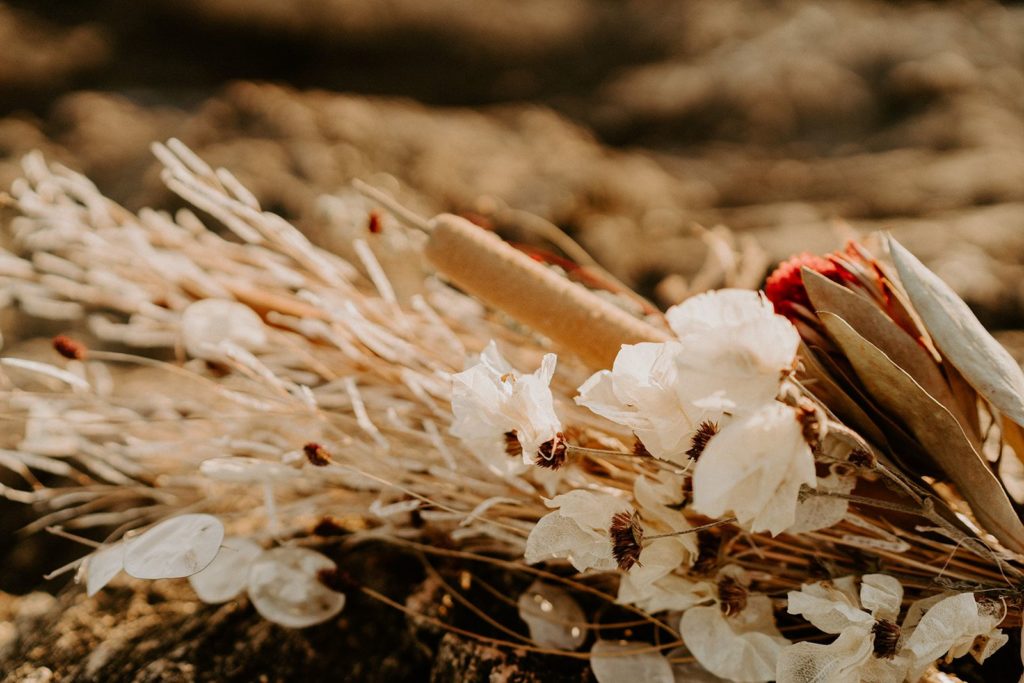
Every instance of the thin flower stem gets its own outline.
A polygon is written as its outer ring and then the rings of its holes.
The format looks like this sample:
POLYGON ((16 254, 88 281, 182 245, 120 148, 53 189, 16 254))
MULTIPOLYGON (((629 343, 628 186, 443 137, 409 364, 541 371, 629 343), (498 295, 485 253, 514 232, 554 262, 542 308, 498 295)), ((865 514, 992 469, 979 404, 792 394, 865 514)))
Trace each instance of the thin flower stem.
POLYGON ((730 517, 681 531, 654 535, 645 535, 643 540, 652 540, 679 536, 694 533, 715 527, 736 523, 737 519, 734 517, 730 517))

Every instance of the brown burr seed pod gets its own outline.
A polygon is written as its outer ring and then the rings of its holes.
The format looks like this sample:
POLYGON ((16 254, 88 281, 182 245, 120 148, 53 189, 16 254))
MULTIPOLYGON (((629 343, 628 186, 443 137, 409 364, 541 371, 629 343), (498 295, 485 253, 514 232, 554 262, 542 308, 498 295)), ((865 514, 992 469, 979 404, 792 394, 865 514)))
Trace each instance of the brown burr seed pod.
POLYGON ((667 341, 669 334, 637 319, 582 287, 563 278, 503 241, 497 236, 457 216, 443 213, 432 220, 433 229, 425 250, 426 256, 434 267, 460 288, 574 352, 588 365, 594 368, 610 368, 622 344, 667 341))

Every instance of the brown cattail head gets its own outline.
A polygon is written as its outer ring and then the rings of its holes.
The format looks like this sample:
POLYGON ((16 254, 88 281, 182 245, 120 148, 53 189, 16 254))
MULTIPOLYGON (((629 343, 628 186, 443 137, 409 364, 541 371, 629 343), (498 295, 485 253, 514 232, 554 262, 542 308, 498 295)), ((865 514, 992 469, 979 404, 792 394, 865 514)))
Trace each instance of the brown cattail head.
POLYGON ((642 550, 643 532, 640 522, 640 517, 636 511, 630 512, 619 512, 613 516, 609 532, 612 544, 612 553, 620 570, 627 571, 639 562, 639 558, 642 550))
POLYGON ((308 442, 303 447, 303 451, 311 465, 318 467, 323 467, 329 465, 332 461, 331 455, 324 447, 317 443, 313 442, 308 442))
POLYGON ((892 659, 897 654, 902 631, 898 625, 890 621, 882 619, 876 621, 872 629, 872 633, 874 637, 873 651, 876 658, 892 659))
POLYGON ((52 339, 53 348, 63 357, 72 360, 83 360, 86 356, 86 347, 68 336, 62 335, 58 335, 52 339))
POLYGON ((548 469, 557 470, 566 462, 567 456, 567 445, 562 434, 558 433, 555 438, 542 443, 539 448, 535 463, 537 466, 548 469))
POLYGON ((736 579, 730 576, 725 576, 718 581, 718 593, 720 608, 723 614, 727 616, 731 616, 740 613, 746 608, 748 597, 748 589, 736 579))
POLYGON ((691 447, 686 451, 686 455, 692 460, 696 461, 706 448, 708 443, 713 436, 718 433, 719 429, 717 422, 705 420, 699 424, 697 429, 691 439, 691 447))

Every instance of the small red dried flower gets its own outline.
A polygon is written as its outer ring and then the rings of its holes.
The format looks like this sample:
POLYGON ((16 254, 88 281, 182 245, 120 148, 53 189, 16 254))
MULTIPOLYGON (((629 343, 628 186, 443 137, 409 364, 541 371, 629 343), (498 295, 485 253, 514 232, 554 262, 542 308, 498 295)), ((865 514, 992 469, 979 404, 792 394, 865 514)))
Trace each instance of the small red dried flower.
POLYGON ((86 356, 86 347, 69 337, 64 335, 58 335, 52 339, 53 348, 62 356, 70 360, 83 360, 86 356))
POLYGON ((805 252, 794 256, 781 263, 767 279, 764 291, 767 298, 773 303, 776 313, 792 318, 797 316, 797 306, 810 310, 811 304, 802 279, 802 269, 806 267, 838 283, 843 283, 851 280, 850 276, 830 259, 805 252))
POLYGON ((324 447, 317 443, 313 442, 309 442, 303 446, 303 451, 311 465, 318 467, 323 467, 329 465, 332 461, 331 455, 324 447))

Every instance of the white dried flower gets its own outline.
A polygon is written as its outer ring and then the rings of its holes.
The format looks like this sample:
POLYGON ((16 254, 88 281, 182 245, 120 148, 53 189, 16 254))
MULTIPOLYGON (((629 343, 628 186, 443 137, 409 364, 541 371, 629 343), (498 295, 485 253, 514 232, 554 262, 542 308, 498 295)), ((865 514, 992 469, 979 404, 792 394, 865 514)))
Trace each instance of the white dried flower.
POLYGON ((645 343, 623 346, 616 357, 611 371, 604 370, 594 374, 580 387, 575 402, 612 421, 629 427, 652 455, 658 458, 684 464, 694 435, 703 421, 718 421, 723 417, 722 402, 717 393, 710 397, 689 392, 685 380, 680 377, 675 359, 686 351, 682 343, 673 341, 664 343, 645 343))
POLYGON ((797 411, 787 405, 772 401, 748 416, 733 422, 712 438, 697 463, 693 472, 694 509, 702 514, 717 518, 731 512, 742 526, 754 532, 767 531, 773 534, 779 534, 795 522, 800 488, 805 484, 813 488, 817 483, 813 454, 805 439, 797 411))
POLYGON ((714 604, 691 607, 685 611, 680 623, 680 632, 688 648, 700 664, 712 674, 731 681, 756 683, 775 679, 776 665, 779 655, 790 643, 778 630, 775 623, 771 599, 764 595, 747 593, 747 576, 737 567, 726 567, 720 573, 715 587, 714 604))
POLYGON ((567 558, 579 572, 589 569, 608 570, 615 569, 619 564, 614 555, 610 531, 613 519, 618 514, 630 514, 632 509, 627 502, 610 494, 581 490, 576 490, 545 501, 547 506, 556 510, 541 518, 530 532, 525 548, 525 560, 531 564, 554 558, 567 558))
POLYGON ((669 323, 685 345, 685 352, 676 356, 681 381, 678 388, 688 396, 719 396, 734 414, 742 413, 776 397, 782 376, 793 368, 800 340, 799 333, 787 319, 774 313, 772 305, 759 292, 725 289, 698 295, 671 309, 666 313, 669 323))
POLYGON ((492 340, 481 354, 478 362, 462 372, 453 375, 452 405, 453 419, 451 433, 465 442, 472 449, 485 449, 491 452, 503 450, 512 439, 522 452, 522 463, 529 465, 538 463, 538 459, 552 457, 561 449, 560 455, 565 456, 560 434, 561 424, 555 412, 553 398, 549 385, 554 372, 557 358, 554 354, 545 354, 538 370, 529 374, 518 373, 501 355, 492 340))
POLYGON ((973 593, 931 597, 913 604, 901 625, 898 621, 904 591, 898 580, 886 575, 870 574, 862 577, 859 597, 852 577, 804 585, 800 591, 789 592, 789 613, 801 615, 822 631, 840 636, 827 646, 803 641, 788 648, 779 659, 778 680, 785 683, 808 683, 826 680, 841 682, 918 680, 929 666, 944 655, 951 659, 971 652, 980 663, 1008 641, 1007 636, 997 629, 1001 615, 978 604, 973 593))
POLYGON ((978 603, 973 593, 963 593, 944 598, 929 608, 914 627, 906 642, 906 649, 913 657, 910 680, 917 680, 928 666, 937 659, 944 656, 949 659, 955 659, 969 653, 981 664, 1010 639, 997 627, 1003 616, 998 609, 992 609, 978 603))
POLYGON ((777 675, 779 680, 794 683, 808 683, 827 680, 842 683, 862 681, 902 681, 909 670, 911 659, 903 649, 904 635, 898 621, 904 589, 897 579, 883 574, 869 574, 862 577, 858 596, 853 577, 845 577, 828 582, 805 584, 800 591, 790 591, 788 598, 788 613, 801 615, 820 630, 840 636, 828 645, 805 642, 795 644, 786 649, 779 658, 777 675))
POLYGON ((732 417, 749 413, 777 397, 782 376, 793 367, 800 338, 790 321, 773 313, 772 305, 757 293, 743 290, 722 290, 697 296, 667 311, 668 320, 679 337, 679 341, 623 345, 611 369, 598 372, 580 387, 576 402, 614 422, 629 427, 654 457, 685 464, 688 458, 697 458, 709 438, 732 417))

